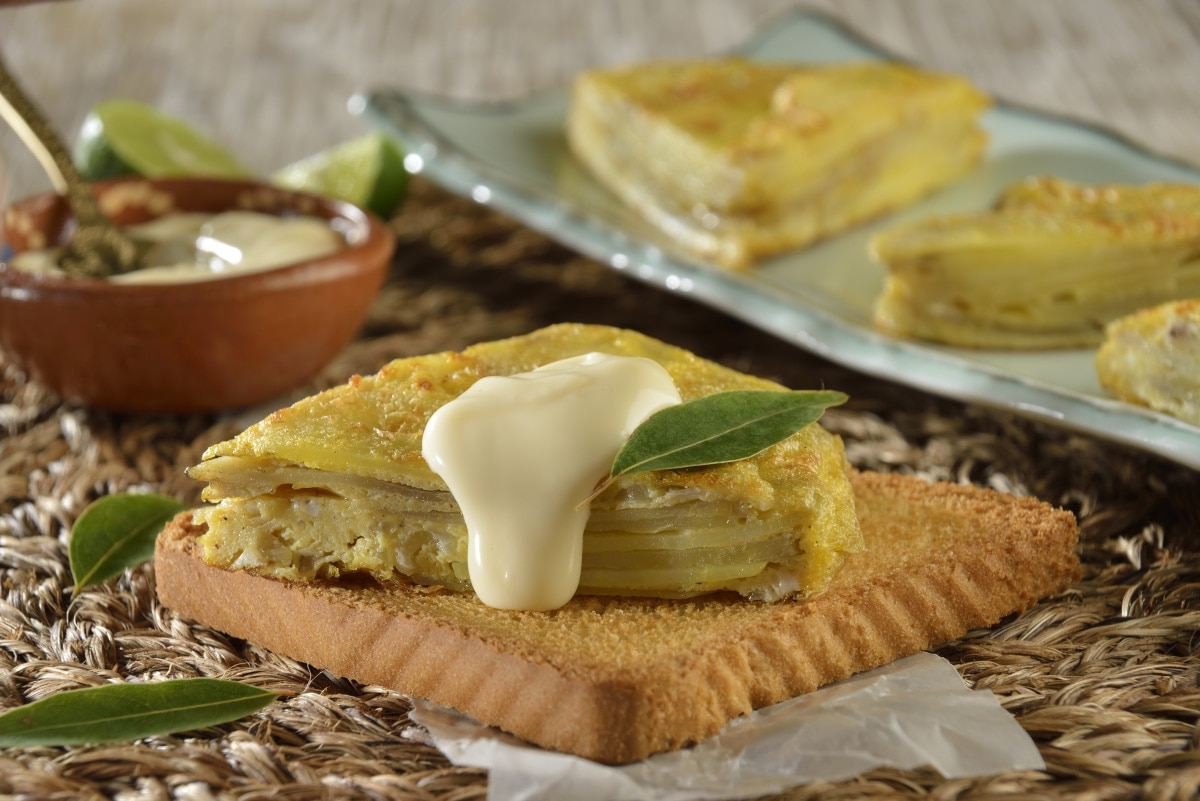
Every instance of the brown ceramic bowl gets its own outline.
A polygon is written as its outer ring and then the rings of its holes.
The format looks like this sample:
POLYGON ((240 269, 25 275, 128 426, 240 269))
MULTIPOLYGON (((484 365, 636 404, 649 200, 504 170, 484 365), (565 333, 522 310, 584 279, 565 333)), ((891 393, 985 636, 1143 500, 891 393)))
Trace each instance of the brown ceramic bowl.
MULTIPOLYGON (((271 400, 315 375, 356 334, 386 274, 395 240, 380 220, 350 204, 246 181, 183 178, 105 182, 95 187, 102 208, 116 223, 133 224, 172 212, 248 209, 284 214, 296 212, 328 219, 345 235, 349 247, 331 255, 259 273, 198 282, 165 284, 120 284, 102 280, 33 275, 0 266, 0 347, 26 375, 72 401, 115 411, 183 413, 232 409, 271 400)), ((48 193, 13 203, 5 212, 2 238, 15 253, 58 243, 70 226, 70 213, 61 197, 48 193)))

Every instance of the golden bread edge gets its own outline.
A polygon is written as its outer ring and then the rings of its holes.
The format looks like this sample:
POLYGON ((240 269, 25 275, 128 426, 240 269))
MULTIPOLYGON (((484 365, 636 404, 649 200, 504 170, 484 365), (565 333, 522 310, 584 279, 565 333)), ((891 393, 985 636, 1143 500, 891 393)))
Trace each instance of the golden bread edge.
MULTIPOLYGON (((506 639, 481 637, 465 617, 439 619, 401 613, 373 604, 356 588, 298 584, 212 567, 200 558, 195 540, 200 531, 184 512, 159 537, 155 560, 159 601, 181 616, 331 672, 448 706, 541 746, 608 763, 625 763, 697 742, 715 734, 730 719, 951 640, 1025 609, 1079 579, 1075 517, 1041 502, 980 489, 891 474, 851 474, 868 551, 854 556, 826 594, 807 601, 761 604, 723 597, 710 603, 735 605, 749 619, 737 638, 718 635, 668 659, 596 671, 595 666, 558 664, 506 639)), ((392 591, 415 597, 422 590, 402 588, 392 591)), ((464 594, 462 605, 477 603, 464 594)))

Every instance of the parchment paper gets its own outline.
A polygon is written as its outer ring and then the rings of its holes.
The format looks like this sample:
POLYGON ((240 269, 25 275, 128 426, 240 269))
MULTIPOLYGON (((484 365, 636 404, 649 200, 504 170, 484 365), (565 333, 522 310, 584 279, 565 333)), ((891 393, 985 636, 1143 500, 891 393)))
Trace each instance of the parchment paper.
POLYGON ((475 722, 451 710, 417 701, 410 717, 425 730, 409 733, 434 744, 455 764, 489 769, 488 800, 515 799, 526 801, 569 797, 580 801, 621 800, 690 801, 694 799, 735 799, 755 797, 813 781, 846 779, 878 766, 909 768, 930 765, 949 778, 1045 768, 1035 744, 991 692, 969 690, 951 664, 938 656, 922 653, 733 721, 714 737, 691 748, 616 767, 542 749, 475 722))

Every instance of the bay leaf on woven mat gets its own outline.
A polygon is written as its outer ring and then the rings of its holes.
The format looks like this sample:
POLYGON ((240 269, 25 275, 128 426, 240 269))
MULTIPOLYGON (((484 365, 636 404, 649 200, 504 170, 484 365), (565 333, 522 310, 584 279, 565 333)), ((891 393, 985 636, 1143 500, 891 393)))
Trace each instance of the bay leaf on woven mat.
POLYGON ((64 746, 135 740, 149 736, 187 731, 234 721, 262 708, 277 697, 276 693, 239 682, 207 678, 189 678, 153 682, 112 684, 60 692, 0 714, 0 748, 37 745, 64 746))
POLYGON ((116 494, 100 498, 84 509, 73 527, 69 548, 70 566, 76 592, 85 586, 105 580, 152 558, 157 535, 171 518, 189 506, 173 498, 155 494, 116 494))

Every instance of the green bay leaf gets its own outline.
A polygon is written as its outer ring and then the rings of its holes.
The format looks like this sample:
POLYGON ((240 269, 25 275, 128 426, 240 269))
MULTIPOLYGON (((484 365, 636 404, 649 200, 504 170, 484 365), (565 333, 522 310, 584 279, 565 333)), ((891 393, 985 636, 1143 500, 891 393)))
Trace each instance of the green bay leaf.
POLYGON ((102 497, 85 508, 73 527, 69 548, 70 565, 76 591, 85 586, 105 580, 119 574, 125 569, 149 560, 153 556, 155 538, 172 516, 190 507, 173 498, 154 494, 118 494, 102 497))
POLYGON ((655 470, 680 469, 732 462, 752 457, 821 418, 827 408, 845 403, 848 397, 845 393, 829 390, 736 390, 718 393, 661 409, 642 422, 626 441, 614 459, 609 475, 579 505, 580 509, 600 494, 622 475, 655 470))
POLYGON ((156 735, 187 731, 237 720, 265 706, 277 697, 276 693, 234 681, 206 678, 190 678, 141 683, 122 683, 61 692, 0 714, 0 748, 39 745, 62 746, 125 741, 156 735))
POLYGON ((776 391, 740 390, 719 393, 662 409, 643 422, 633 433, 615 457, 610 473, 612 478, 635 472, 683 468, 724 463, 749 458, 794 434, 821 417, 828 407, 842 404, 848 399, 844 393, 833 391, 776 391))

